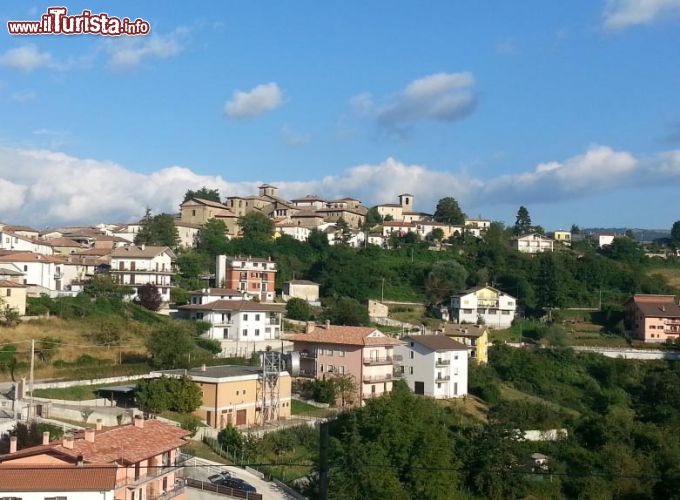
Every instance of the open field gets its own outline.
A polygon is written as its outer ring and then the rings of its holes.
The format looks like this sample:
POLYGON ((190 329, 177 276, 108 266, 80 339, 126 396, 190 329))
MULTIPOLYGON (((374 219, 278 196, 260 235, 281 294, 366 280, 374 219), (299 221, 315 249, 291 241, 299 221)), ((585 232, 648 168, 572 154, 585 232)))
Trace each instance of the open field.
POLYGON ((483 422, 487 422, 487 416, 489 409, 486 403, 474 395, 469 394, 464 397, 441 400, 437 400, 438 404, 447 407, 451 407, 461 412, 473 420, 483 422))
POLYGON ((577 411, 546 400, 536 396, 531 395, 516 389, 508 384, 501 384, 501 394, 503 399, 510 400, 524 400, 536 403, 542 403, 556 410, 559 410, 575 416, 580 415, 577 411))
POLYGON ((328 408, 321 408, 311 405, 299 400, 293 399, 291 401, 291 411, 292 415, 298 416, 313 417, 325 417, 334 413, 335 413, 335 410, 328 408))
POLYGON ((96 399, 101 396, 97 395, 96 390, 102 387, 111 386, 116 384, 102 384, 98 385, 87 385, 59 388, 35 389, 33 395, 37 397, 66 400, 77 401, 89 400, 96 399))
POLYGON ((667 268, 654 268, 650 270, 646 273, 651 276, 657 274, 663 276, 669 284, 675 288, 680 289, 680 268, 667 268))

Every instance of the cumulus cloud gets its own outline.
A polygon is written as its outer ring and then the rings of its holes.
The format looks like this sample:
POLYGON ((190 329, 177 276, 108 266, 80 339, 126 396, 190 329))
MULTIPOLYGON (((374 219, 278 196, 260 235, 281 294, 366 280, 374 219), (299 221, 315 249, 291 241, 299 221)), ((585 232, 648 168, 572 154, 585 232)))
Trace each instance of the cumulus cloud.
POLYGON ((28 72, 41 68, 55 68, 57 64, 50 53, 41 51, 35 44, 29 44, 18 47, 9 49, 0 56, 0 64, 12 68, 28 72))
POLYGON ((258 85, 248 91, 237 90, 232 94, 232 98, 225 103, 225 113, 228 117, 237 119, 250 118, 272 111, 278 108, 283 104, 284 98, 283 92, 275 81, 270 83, 258 85))
POLYGON ((649 24, 665 18, 680 15, 680 0, 607 0, 603 16, 604 20, 603 22, 605 29, 614 30, 623 29, 634 25, 649 24))
POLYGON ((430 169, 422 165, 406 164, 394 158, 388 158, 380 163, 354 166, 336 175, 298 182, 263 179, 245 182, 230 182, 219 176, 201 175, 185 167, 173 166, 150 173, 134 172, 115 162, 78 158, 55 151, 0 148, 0 209, 3 219, 42 227, 48 224, 75 223, 96 223, 102 221, 129 221, 139 219, 148 205, 155 212, 176 212, 186 190, 205 186, 218 189, 223 196, 253 194, 262 181, 268 181, 278 186, 283 197, 295 197, 313 193, 332 199, 347 196, 358 198, 368 205, 392 201, 397 194, 407 190, 415 195, 419 207, 430 210, 442 196, 454 196, 468 209, 508 203, 514 204, 545 203, 581 198, 630 186, 663 185, 680 181, 680 150, 666 151, 650 157, 637 157, 627 151, 618 151, 606 146, 592 146, 583 153, 564 160, 541 163, 530 170, 489 179, 479 179, 471 176, 430 169))
POLYGON ((107 66, 113 70, 128 70, 137 68, 142 62, 152 59, 169 59, 181 53, 185 47, 189 32, 186 27, 180 27, 165 35, 153 33, 149 36, 139 37, 122 37, 106 40, 105 50, 108 56, 107 66))
POLYGON ((461 119, 469 115, 475 108, 477 101, 474 89, 474 78, 471 72, 461 72, 459 73, 440 73, 429 75, 409 83, 403 90, 379 103, 375 102, 370 94, 361 94, 351 99, 350 103, 354 111, 360 116, 371 116, 375 118, 379 126, 390 133, 401 135, 405 134, 410 126, 419 121, 449 122, 461 119))

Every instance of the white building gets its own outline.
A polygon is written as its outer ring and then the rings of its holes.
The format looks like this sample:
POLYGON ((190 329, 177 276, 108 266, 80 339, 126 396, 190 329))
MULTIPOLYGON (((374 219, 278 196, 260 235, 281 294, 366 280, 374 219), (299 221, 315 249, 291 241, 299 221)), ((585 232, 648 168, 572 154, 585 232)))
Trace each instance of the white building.
POLYGON ((554 248, 554 240, 536 233, 532 233, 514 238, 511 243, 514 249, 522 253, 528 253, 533 254, 545 252, 552 252, 554 248))
POLYGON ((491 224, 491 221, 486 219, 465 219, 465 231, 479 238, 482 234, 488 230, 491 224))
POLYGON ((111 272, 118 280, 120 284, 131 286, 134 290, 130 298, 134 300, 137 296, 138 287, 150 283, 156 285, 164 303, 170 302, 170 290, 173 286, 171 280, 175 255, 169 247, 157 246, 136 246, 132 245, 114 249, 111 254, 111 272))
POLYGON ((599 248, 603 248, 605 246, 610 245, 614 242, 615 235, 611 233, 602 233, 597 235, 598 245, 599 248))
POLYGON ((515 316, 517 304, 516 298, 490 286, 478 286, 451 297, 451 322, 456 323, 483 324, 491 328, 502 329, 510 327, 515 316))
POLYGON ((405 345, 395 346, 395 351, 403 378, 414 393, 441 399, 459 397, 467 394, 468 378, 468 347, 443 335, 416 335, 403 338, 405 345))
MULTIPOLYGON (((226 298, 215 299, 219 292, 212 292, 209 296, 201 295, 202 303, 194 303, 181 306, 177 308, 182 316, 191 320, 207 322, 211 325, 209 330, 204 334, 205 337, 220 341, 222 345, 222 355, 227 356, 248 356, 254 351, 265 349, 267 345, 276 348, 280 345, 272 343, 279 340, 282 327, 282 318, 285 308, 284 304, 263 303, 247 300, 243 300, 232 294, 226 294, 226 298)), ((192 302, 198 301, 197 295, 192 295, 192 302)))
POLYGON ((319 298, 319 284, 308 280, 291 280, 283 284, 282 291, 282 297, 285 302, 292 298, 298 298, 306 301, 313 305, 320 305, 319 298))
POLYGON ((46 255, 53 255, 54 253, 53 247, 47 241, 43 242, 39 240, 17 233, 10 232, 6 230, 0 230, 0 250, 9 250, 19 252, 31 252, 46 255))
POLYGON ((0 267, 23 274, 22 283, 28 286, 27 294, 32 297, 45 293, 51 296, 56 296, 69 291, 69 286, 76 277, 74 267, 69 265, 65 259, 31 252, 20 252, 0 256, 0 267))
POLYGON ((282 223, 276 224, 276 230, 281 234, 290 236, 295 239, 302 242, 307 241, 312 228, 306 227, 289 222, 284 222, 282 223))

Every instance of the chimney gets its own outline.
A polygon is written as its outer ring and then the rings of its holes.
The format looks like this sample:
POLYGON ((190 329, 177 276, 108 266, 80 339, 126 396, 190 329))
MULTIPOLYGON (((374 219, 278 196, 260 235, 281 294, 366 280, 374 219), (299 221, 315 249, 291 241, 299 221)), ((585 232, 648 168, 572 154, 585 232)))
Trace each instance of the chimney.
POLYGON ((65 435, 62 442, 62 446, 65 448, 69 449, 73 449, 74 443, 74 439, 72 435, 65 435))
POLYGON ((305 333, 308 334, 313 332, 315 328, 315 323, 312 321, 307 321, 306 325, 305 326, 305 333))
POLYGON ((325 328, 328 329, 330 328, 330 320, 326 319, 328 320, 325 320, 325 328))
POLYGON ((83 455, 79 454, 76 459, 76 466, 79 467, 83 467, 84 463, 84 459, 83 455))
POLYGON ((87 428, 84 433, 84 438, 86 442, 94 443, 95 439, 95 429, 91 428, 87 428))
POLYGON ((50 433, 49 431, 45 431, 42 435, 42 444, 45 445, 49 444, 50 438, 50 433))
POLYGON ((102 419, 97 419, 96 422, 95 426, 95 430, 102 430, 103 425, 102 424, 102 419))
POLYGON ((145 244, 141 244, 140 248, 142 249, 140 250, 145 250, 146 245, 145 244))
POLYGON ((202 364, 201 366, 201 370, 202 372, 206 372, 207 370, 206 364, 202 364))
POLYGON ((142 416, 137 415, 133 420, 134 424, 134 426, 141 429, 142 428, 144 428, 144 420, 142 416))
POLYGON ((17 437, 15 436, 11 436, 10 439, 10 448, 9 453, 11 454, 16 453, 17 449, 17 437))

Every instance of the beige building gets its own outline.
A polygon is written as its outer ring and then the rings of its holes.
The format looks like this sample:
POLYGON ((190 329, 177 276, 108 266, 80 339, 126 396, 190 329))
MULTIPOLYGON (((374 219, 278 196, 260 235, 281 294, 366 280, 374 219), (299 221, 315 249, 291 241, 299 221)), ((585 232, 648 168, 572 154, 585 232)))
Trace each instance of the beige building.
POLYGON ((198 224, 186 222, 182 222, 181 220, 175 220, 174 224, 176 228, 179 240, 179 247, 184 248, 191 248, 196 246, 198 233, 201 226, 198 224))
POLYGON ((625 313, 624 318, 626 329, 632 333, 633 338, 652 343, 658 343, 680 339, 680 308, 674 295, 662 295, 636 294, 625 303, 625 313))
POLYGON ((27 294, 26 285, 13 281, 0 279, 0 308, 4 309, 8 307, 17 311, 21 316, 25 316, 26 306, 26 296, 27 294))
POLYGON ((314 304, 319 304, 319 284, 308 280, 291 280, 283 284, 282 295, 284 301, 288 301, 291 298, 299 298, 314 304))
POLYGON ((198 198, 193 198, 188 200, 180 205, 180 221, 184 223, 202 225, 214 218, 224 221, 230 235, 236 235, 239 231, 237 215, 226 206, 221 203, 209 200, 198 198))
POLYGON ((239 427, 258 425, 275 420, 285 420, 291 417, 291 378, 287 371, 280 372, 278 380, 278 402, 272 399, 270 393, 264 394, 262 380, 262 369, 257 367, 233 365, 223 365, 195 368, 188 370, 169 370, 152 372, 151 376, 165 376, 178 377, 187 376, 200 387, 203 394, 203 403, 194 414, 211 426, 220 429, 230 424, 239 427))

